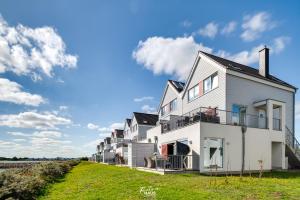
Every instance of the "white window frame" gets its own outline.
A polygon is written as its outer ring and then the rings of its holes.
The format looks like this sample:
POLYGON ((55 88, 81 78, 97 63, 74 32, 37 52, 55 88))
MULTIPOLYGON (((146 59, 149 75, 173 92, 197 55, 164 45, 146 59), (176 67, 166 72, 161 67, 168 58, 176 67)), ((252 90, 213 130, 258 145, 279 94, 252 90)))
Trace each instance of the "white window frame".
POLYGON ((188 102, 192 101, 200 96, 200 92, 199 89, 200 91, 199 83, 197 84, 188 90, 188 102), (191 94, 194 96, 190 97, 190 95, 191 94))
POLYGON ((169 111, 170 110, 169 112, 172 112, 176 110, 177 108, 177 98, 173 99, 169 104, 169 109, 170 107, 169 111))
POLYGON ((215 73, 213 74, 207 78, 205 80, 204 78, 203 85, 203 93, 205 94, 218 87, 219 85, 219 80, 218 73, 215 73), (206 84, 207 81, 209 81, 209 85, 206 84), (216 83, 218 84, 214 85, 215 82, 214 81, 218 82, 216 83), (210 88, 207 88, 208 87, 210 88))

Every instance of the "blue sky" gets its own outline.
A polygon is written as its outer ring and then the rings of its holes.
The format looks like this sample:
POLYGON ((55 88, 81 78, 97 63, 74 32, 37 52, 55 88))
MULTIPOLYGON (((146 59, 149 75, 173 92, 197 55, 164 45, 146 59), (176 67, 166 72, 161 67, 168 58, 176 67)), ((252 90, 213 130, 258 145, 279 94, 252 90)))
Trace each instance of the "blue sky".
MULTIPOLYGON (((229 3, 224 1, 191 1, 187 2, 177 1, 89 1, 26 1, 2 0, 0 6, 0 81, 0 156, 28 156, 33 157, 78 156, 91 154, 95 149, 96 143, 108 134, 112 128, 120 127, 126 117, 130 117, 133 111, 153 112, 157 107, 167 79, 184 80, 196 55, 196 51, 200 49, 253 66, 257 67, 257 50, 266 44, 271 48, 270 69, 272 74, 298 87, 300 86, 299 34, 300 4, 268 1, 233 1, 229 3)), ((300 133, 300 95, 296 94, 296 131, 299 139, 300 133)))

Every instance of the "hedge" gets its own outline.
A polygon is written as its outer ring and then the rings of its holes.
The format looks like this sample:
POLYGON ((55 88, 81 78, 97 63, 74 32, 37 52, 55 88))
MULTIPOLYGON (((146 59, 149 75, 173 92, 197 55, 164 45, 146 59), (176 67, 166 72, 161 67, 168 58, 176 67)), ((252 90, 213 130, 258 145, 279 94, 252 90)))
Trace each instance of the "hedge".
POLYGON ((64 174, 68 172, 71 168, 79 163, 79 161, 72 160, 68 161, 57 161, 43 162, 39 164, 27 168, 21 169, 10 169, 1 173, 0 174, 0 200, 5 199, 18 199, 22 200, 29 199, 36 199, 37 197, 43 190, 47 184, 53 182, 59 178, 63 177, 64 174))

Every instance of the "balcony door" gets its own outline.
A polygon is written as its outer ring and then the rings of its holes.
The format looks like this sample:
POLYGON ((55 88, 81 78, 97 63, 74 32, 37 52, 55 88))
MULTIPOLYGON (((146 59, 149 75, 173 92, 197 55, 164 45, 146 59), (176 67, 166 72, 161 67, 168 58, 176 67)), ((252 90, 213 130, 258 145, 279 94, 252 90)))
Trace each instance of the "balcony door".
POLYGON ((263 109, 259 109, 258 111, 259 117, 258 124, 258 128, 266 128, 266 121, 267 123, 266 118, 266 111, 263 109))
POLYGON ((246 125, 246 107, 241 105, 233 104, 232 107, 232 124, 235 125, 246 125))

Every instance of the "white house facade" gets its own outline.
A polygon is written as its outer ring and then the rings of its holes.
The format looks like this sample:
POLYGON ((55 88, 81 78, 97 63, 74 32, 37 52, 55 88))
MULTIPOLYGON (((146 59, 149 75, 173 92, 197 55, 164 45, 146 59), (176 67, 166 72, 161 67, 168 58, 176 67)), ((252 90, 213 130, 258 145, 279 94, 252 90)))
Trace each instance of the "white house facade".
POLYGON ((273 76, 269 72, 269 51, 266 47, 259 52, 260 58, 259 70, 200 51, 188 78, 186 84, 169 80, 161 100, 159 112, 159 121, 156 127, 147 130, 147 140, 157 143, 157 153, 165 157, 181 154, 176 146, 178 142, 189 147, 188 158, 187 162, 192 163, 193 168, 202 172, 208 172, 213 168, 219 171, 234 171, 283 169, 300 166, 300 160, 295 150, 294 123, 295 95, 297 88, 273 76))

